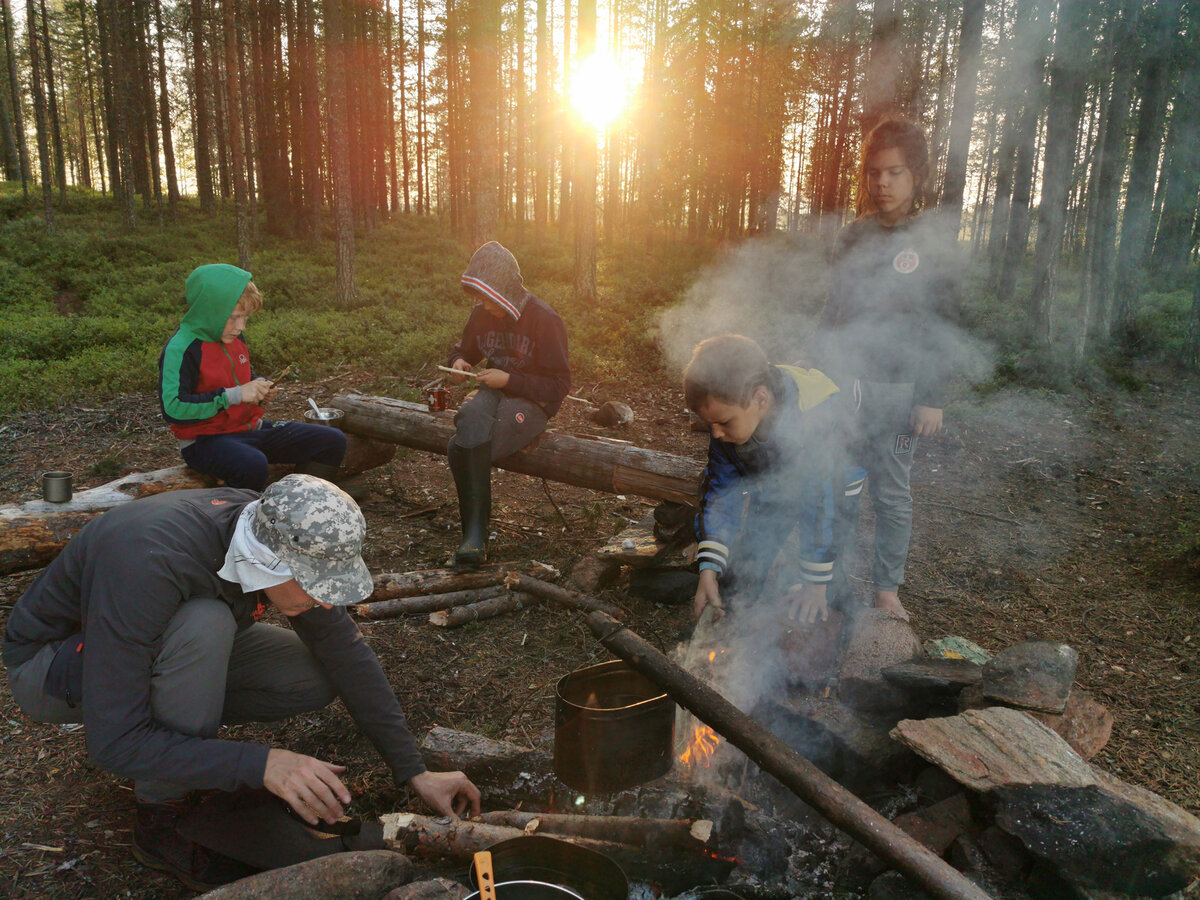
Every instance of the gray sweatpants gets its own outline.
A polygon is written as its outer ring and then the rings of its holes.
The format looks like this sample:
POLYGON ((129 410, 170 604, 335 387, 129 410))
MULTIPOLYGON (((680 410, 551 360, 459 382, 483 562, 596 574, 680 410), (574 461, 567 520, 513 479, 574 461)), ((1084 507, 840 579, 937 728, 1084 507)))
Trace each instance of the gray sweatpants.
MULTIPOLYGON (((910 424, 914 398, 914 384, 855 381, 853 389, 854 408, 847 450, 848 463, 866 470, 867 485, 875 515, 874 555, 872 578, 876 590, 895 590, 902 583, 911 535, 913 503, 910 488, 910 472, 917 441, 910 424)), ((859 505, 856 496, 842 503, 838 530, 838 558, 842 563, 849 558, 857 528, 859 505)))
POLYGON ((526 446, 545 430, 547 418, 540 406, 527 399, 507 396, 495 389, 481 387, 470 395, 457 412, 454 419, 457 429, 453 441, 463 448, 468 449, 491 441, 491 461, 511 455, 526 446))
MULTIPOLYGON (((154 720, 161 726, 187 735, 215 738, 221 725, 274 721, 327 706, 336 696, 332 685, 298 636, 291 630, 258 622, 238 631, 230 607, 216 599, 193 599, 183 603, 168 626, 151 674, 151 704, 154 720)), ((47 645, 32 659, 8 671, 12 692, 20 708, 35 721, 51 723, 81 722, 84 710, 44 693, 45 675, 55 654, 56 645, 47 645)), ((135 782, 135 796, 145 802, 158 803, 178 799, 199 784, 141 778, 135 782)))

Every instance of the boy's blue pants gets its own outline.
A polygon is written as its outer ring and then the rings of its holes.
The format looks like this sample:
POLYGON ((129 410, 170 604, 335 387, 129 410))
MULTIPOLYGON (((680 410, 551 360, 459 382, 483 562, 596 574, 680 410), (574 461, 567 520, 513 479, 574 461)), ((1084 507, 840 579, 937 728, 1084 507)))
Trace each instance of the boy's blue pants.
POLYGON ((337 428, 293 422, 279 423, 263 420, 260 428, 252 431, 215 435, 202 435, 181 451, 184 461, 193 469, 222 479, 227 486, 262 491, 267 484, 269 463, 301 464, 310 462, 336 466, 340 465, 346 453, 346 435, 337 428))

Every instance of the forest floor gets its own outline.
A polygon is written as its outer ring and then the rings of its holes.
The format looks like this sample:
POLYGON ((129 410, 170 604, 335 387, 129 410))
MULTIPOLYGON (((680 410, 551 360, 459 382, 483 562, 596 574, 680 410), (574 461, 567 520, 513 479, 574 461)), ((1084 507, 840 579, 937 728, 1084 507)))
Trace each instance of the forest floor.
MULTIPOLYGON (((948 409, 946 433, 919 446, 914 470, 915 528, 904 598, 920 638, 961 635, 994 652, 1033 636, 1063 642, 1079 650, 1078 683, 1116 714, 1112 740, 1094 763, 1200 815, 1200 517, 1200 388, 1172 372, 1144 370, 1142 390, 1072 397, 1010 390, 977 397, 948 409)), ((133 800, 129 784, 88 764, 83 731, 32 723, 15 706, 4 682, 0 692, 0 898, 173 898, 191 895, 169 877, 142 867, 129 854, 133 800)), ((419 735, 435 724, 482 733, 525 745, 544 744, 552 733, 554 684, 564 673, 607 657, 578 618, 553 607, 537 607, 455 631, 436 629, 415 618, 362 624, 419 735)), ((178 464, 177 454, 151 394, 12 417, 0 424, 0 504, 34 499, 43 469, 71 469, 79 491, 126 473, 178 464)), ((494 560, 537 560, 568 571, 575 562, 654 506, 636 497, 618 498, 497 470, 494 477, 494 560)), ((442 566, 458 541, 457 506, 444 458, 402 449, 392 463, 367 473, 368 564, 375 573, 442 566)), ((416 807, 414 798, 398 794, 375 754, 336 707, 280 724, 229 729, 229 737, 275 744, 348 765, 346 780, 363 814, 416 807)), ((643 446, 703 458, 706 437, 690 432, 681 394, 669 377, 646 377, 644 384, 575 386, 577 395, 629 402, 637 419, 615 435, 643 446)), ((671 647, 690 619, 688 609, 634 601, 617 594, 631 612, 633 630, 660 647, 671 647)), ((273 416, 297 418, 308 395, 323 399, 371 381, 367 373, 346 372, 317 384, 284 384, 273 416)), ((36 573, 0 577, 0 614, 6 615, 36 573)), ((552 424, 558 431, 600 433, 570 401, 552 424)))

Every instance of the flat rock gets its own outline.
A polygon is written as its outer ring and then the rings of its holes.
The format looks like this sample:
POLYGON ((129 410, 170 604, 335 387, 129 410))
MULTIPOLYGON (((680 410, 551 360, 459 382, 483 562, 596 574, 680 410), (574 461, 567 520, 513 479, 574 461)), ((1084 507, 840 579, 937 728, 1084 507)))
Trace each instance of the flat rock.
POLYGON ((1163 897, 1185 888, 1200 876, 1200 819, 1153 793, 1103 774, 1097 783, 1081 786, 1044 784, 1012 785, 994 790, 996 824, 1019 839, 1032 853, 1052 863, 1067 880, 1088 888, 1137 896, 1163 897))
POLYGON ((1068 881, 1091 889, 1158 897, 1180 890, 1200 876, 1200 820, 1168 800, 1092 768, 1056 733, 1024 711, 993 706, 947 718, 900 722, 891 735, 968 786, 987 795, 995 806, 996 824, 1019 839, 1032 854, 1052 864, 1068 881))
POLYGON ((846 621, 840 611, 830 611, 828 619, 807 625, 789 622, 779 630, 779 649, 788 671, 788 680, 791 685, 801 687, 809 693, 816 693, 822 689, 837 671, 841 634, 846 621))
POLYGON ((1078 656, 1074 649, 1064 644, 1041 640, 1024 642, 1003 650, 983 665, 982 689, 985 697, 1008 706, 1059 714, 1064 710, 1073 685, 1078 656))
POLYGON ((640 522, 623 530, 595 552, 595 558, 604 563, 626 565, 633 567, 686 567, 693 561, 689 548, 682 548, 659 540, 654 533, 655 520, 652 513, 648 513, 640 522))
POLYGON ((901 690, 887 682, 882 673, 885 668, 917 658, 921 651, 920 643, 908 621, 885 610, 871 608, 860 611, 850 623, 839 674, 839 696, 842 701, 857 709, 869 711, 901 710, 908 698, 901 690))
POLYGON ((890 683, 907 690, 941 697, 956 695, 965 688, 980 682, 983 668, 977 663, 964 658, 923 658, 906 661, 883 669, 882 674, 890 683))
MULTIPOLYGON (((1071 693, 1064 711, 1060 714, 1045 713, 1032 710, 1025 710, 1028 714, 1050 727, 1066 741, 1084 759, 1092 759, 1104 748, 1111 737, 1114 717, 1108 708, 1096 702, 1090 693, 1075 688, 1071 693)), ((997 704, 984 697, 980 684, 964 689, 959 696, 959 710, 986 708, 997 704)))
POLYGON ((1097 774, 1061 737, 1023 711, 1002 707, 992 707, 984 710, 970 710, 953 717, 900 721, 891 733, 893 738, 909 747, 922 757, 940 767, 963 785, 983 793, 1005 785, 1040 784, 1081 787, 1097 783, 1097 774))

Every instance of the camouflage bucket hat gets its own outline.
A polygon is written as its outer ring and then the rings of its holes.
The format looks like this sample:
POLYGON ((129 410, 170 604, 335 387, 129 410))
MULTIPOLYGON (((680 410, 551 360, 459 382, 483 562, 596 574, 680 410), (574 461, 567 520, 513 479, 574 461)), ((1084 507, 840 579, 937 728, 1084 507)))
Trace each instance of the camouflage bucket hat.
POLYGON ((360 553, 367 529, 365 519, 353 499, 331 483, 310 475, 291 474, 269 486, 262 495, 253 523, 254 536, 289 566, 300 587, 318 602, 339 606, 362 602, 373 590, 373 581, 360 553))

